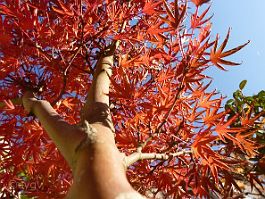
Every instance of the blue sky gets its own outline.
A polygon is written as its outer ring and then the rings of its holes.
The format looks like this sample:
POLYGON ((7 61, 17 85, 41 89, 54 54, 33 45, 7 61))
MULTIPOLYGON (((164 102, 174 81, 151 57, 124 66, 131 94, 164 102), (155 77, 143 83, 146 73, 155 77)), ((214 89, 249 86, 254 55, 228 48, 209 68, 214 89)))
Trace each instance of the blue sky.
POLYGON ((244 0, 212 0, 212 6, 210 11, 214 14, 212 21, 213 25, 212 34, 220 33, 220 41, 223 41, 229 27, 232 28, 230 36, 230 40, 227 46, 227 49, 233 48, 250 40, 251 42, 244 48, 235 55, 231 56, 229 60, 242 63, 242 65, 238 66, 227 67, 228 72, 221 71, 212 67, 209 69, 208 74, 214 78, 212 88, 215 88, 225 95, 231 97, 233 92, 238 88, 238 84, 244 79, 249 80, 244 90, 244 94, 251 95, 261 90, 265 90, 265 16, 265 0, 254 0, 250 1, 244 0))

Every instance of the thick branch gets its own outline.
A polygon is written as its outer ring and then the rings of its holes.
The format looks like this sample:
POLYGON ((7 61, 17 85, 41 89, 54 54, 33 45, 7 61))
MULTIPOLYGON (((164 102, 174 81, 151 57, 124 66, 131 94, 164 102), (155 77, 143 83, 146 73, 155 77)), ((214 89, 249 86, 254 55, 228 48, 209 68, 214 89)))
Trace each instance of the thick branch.
POLYGON ((111 67, 113 66, 114 61, 113 56, 115 49, 115 45, 111 45, 111 47, 106 49, 102 54, 100 58, 97 63, 96 68, 93 79, 92 84, 88 92, 87 99, 82 111, 82 121, 86 120, 90 122, 96 122, 96 120, 102 120, 106 121, 107 119, 110 120, 109 105, 109 95, 110 77, 112 73, 111 67))
POLYGON ((143 153, 139 151, 132 154, 124 158, 124 163, 126 167, 126 168, 133 164, 134 163, 141 160, 151 159, 158 160, 167 160, 173 157, 176 157, 187 154, 189 154, 192 152, 189 150, 185 150, 181 151, 178 151, 180 152, 165 154, 167 153, 143 153))
POLYGON ((79 133, 77 133, 77 129, 76 127, 69 124, 63 120, 60 116, 52 107, 47 101, 38 101, 38 102, 34 107, 33 111, 40 121, 52 140, 53 140, 56 145, 71 167, 73 166, 72 163, 72 159, 75 154, 74 154, 76 146, 81 142, 84 138, 83 134, 79 133))
MULTIPOLYGON (((93 79, 92 84, 88 92, 86 102, 82 110, 82 116, 81 120, 83 121, 86 120, 90 121, 90 117, 95 117, 95 111, 99 114, 97 115, 102 115, 102 111, 104 113, 103 116, 107 114, 107 118, 100 118, 106 120, 106 119, 110 121, 109 98, 110 76, 111 78, 112 72, 112 67, 114 63, 114 54, 115 50, 119 47, 120 42, 119 40, 115 40, 115 41, 102 52, 101 51, 101 56, 96 65, 96 70, 95 70, 93 79), (94 110, 99 108, 101 110, 97 111, 94 110), (99 105, 99 107, 98 107, 94 105, 99 105), (94 116, 91 116, 92 113, 94 116)), ((123 32, 126 26, 127 21, 124 21, 121 27, 120 33, 121 32, 123 32)), ((111 125, 112 127, 112 123, 111 121, 111 125)))
POLYGON ((64 157, 73 169, 73 158, 75 154, 75 149, 84 138, 85 136, 81 128, 68 124, 53 108, 49 102, 44 100, 37 100, 34 96, 32 92, 28 91, 24 93, 22 100, 24 107, 28 112, 32 112, 39 120, 50 137, 56 145, 64 157))

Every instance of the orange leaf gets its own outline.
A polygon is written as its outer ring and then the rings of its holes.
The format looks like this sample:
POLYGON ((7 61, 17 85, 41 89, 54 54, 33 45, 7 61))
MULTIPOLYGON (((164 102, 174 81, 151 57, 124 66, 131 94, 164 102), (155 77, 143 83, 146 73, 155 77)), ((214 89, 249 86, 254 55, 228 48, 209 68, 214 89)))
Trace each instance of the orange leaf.
POLYGON ((9 16, 16 17, 15 13, 10 9, 6 6, 4 5, 0 5, 0 14, 4 14, 9 16))
POLYGON ((249 41, 244 44, 229 50, 224 52, 223 51, 227 44, 230 34, 230 29, 229 29, 225 39, 224 40, 220 47, 217 50, 218 40, 218 35, 214 43, 214 47, 211 51, 210 56, 210 58, 213 64, 222 70, 227 70, 221 65, 229 65, 231 66, 240 65, 240 63, 238 63, 230 61, 224 60, 223 58, 233 54, 240 50, 247 45, 250 41, 249 41))
POLYGON ((65 6, 63 2, 59 0, 58 1, 60 5, 61 9, 59 9, 53 6, 52 9, 56 12, 63 15, 73 16, 74 14, 74 12, 65 6))
POLYGON ((157 12, 155 9, 158 5, 162 3, 163 2, 159 1, 155 3, 153 2, 155 1, 149 1, 147 2, 146 2, 144 6, 142 11, 148 15, 152 15, 157 12))
POLYGON ((200 6, 205 3, 207 3, 211 0, 192 0, 192 1, 197 7, 200 6))
POLYGON ((199 16, 198 17, 198 13, 196 9, 196 13, 191 16, 191 27, 194 28, 200 28, 200 26, 208 22, 213 16, 212 14, 210 17, 209 17, 205 19, 203 19, 206 15, 208 12, 210 8, 210 6, 199 16))
POLYGON ((168 23, 171 27, 176 28, 178 28, 179 25, 183 19, 186 12, 187 6, 187 2, 182 8, 182 10, 180 14, 179 11, 179 7, 177 2, 179 1, 175 0, 174 5, 174 15, 170 7, 165 0, 164 1, 164 3, 166 10, 167 15, 166 18, 160 16, 160 17, 164 22, 168 23))

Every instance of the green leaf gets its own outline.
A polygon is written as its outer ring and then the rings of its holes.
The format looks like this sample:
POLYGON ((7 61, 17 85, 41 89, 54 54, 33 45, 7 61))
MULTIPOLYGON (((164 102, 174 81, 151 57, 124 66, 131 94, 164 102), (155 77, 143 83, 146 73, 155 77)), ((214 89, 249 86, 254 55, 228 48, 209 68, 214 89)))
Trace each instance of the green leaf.
POLYGON ((257 131, 257 133, 261 134, 265 134, 265 130, 260 129, 260 130, 257 131))
POLYGON ((243 98, 243 92, 242 94, 241 90, 238 90, 234 92, 233 95, 234 99, 238 102, 242 100, 241 99, 243 98))
POLYGON ((259 148, 259 152, 262 154, 265 154, 265 148, 261 148, 260 150, 259 148))
POLYGON ((252 96, 248 96, 244 98, 244 102, 246 102, 250 104, 254 101, 254 98, 252 96))
POLYGON ((259 98, 261 98, 265 97, 265 91, 263 90, 258 93, 259 98))
POLYGON ((30 197, 25 195, 21 195, 20 198, 23 199, 34 199, 36 197, 30 197))
POLYGON ((226 104, 232 105, 233 102, 234 104, 234 99, 229 99, 226 103, 226 104))
POLYGON ((243 90, 247 82, 247 80, 244 80, 240 82, 239 86, 240 90, 243 90))

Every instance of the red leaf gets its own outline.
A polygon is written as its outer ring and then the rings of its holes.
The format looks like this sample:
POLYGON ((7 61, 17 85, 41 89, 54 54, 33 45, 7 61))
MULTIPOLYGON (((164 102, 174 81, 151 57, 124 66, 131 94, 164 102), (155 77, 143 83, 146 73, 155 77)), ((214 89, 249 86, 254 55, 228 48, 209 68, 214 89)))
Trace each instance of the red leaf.
POLYGON ((211 52, 210 54, 210 58, 213 64, 222 70, 227 70, 221 65, 228 65, 232 66, 236 65, 240 65, 240 63, 238 63, 230 61, 224 60, 223 58, 233 54, 240 50, 247 45, 250 41, 249 41, 244 44, 229 50, 224 52, 223 51, 227 44, 229 37, 230 33, 230 29, 229 29, 225 39, 219 48, 217 49, 218 42, 218 38, 216 38, 214 45, 214 47, 211 52))
POLYGON ((59 9, 53 6, 52 8, 53 10, 54 11, 58 13, 63 15, 74 16, 74 12, 67 7, 61 0, 58 0, 59 4, 61 9, 59 9))
POLYGON ((179 1, 175 0, 174 5, 174 13, 173 15, 172 8, 167 4, 168 3, 164 0, 164 4, 166 9, 166 17, 160 17, 162 20, 170 25, 170 27, 177 28, 184 18, 185 14, 186 14, 187 4, 187 2, 181 9, 181 13, 179 13, 179 9, 178 2, 179 1))
POLYGON ((159 1, 155 3, 155 0, 151 0, 147 2, 146 1, 142 11, 147 14, 150 15, 152 15, 157 12, 156 8, 163 2, 159 1))
POLYGON ((16 15, 11 9, 4 5, 0 5, 0 14, 4 14, 9 16, 16 17, 16 15))
POLYGON ((6 110, 11 110, 15 109, 15 107, 12 101, 8 99, 9 100, 4 100, 4 102, 8 109, 6 110))
POLYGON ((204 24, 210 21, 210 19, 214 16, 212 15, 209 17, 205 19, 203 19, 206 15, 208 12, 210 8, 210 5, 199 17, 198 14, 198 10, 196 10, 195 15, 194 13, 191 17, 191 27, 194 28, 199 28, 204 24))
POLYGON ((205 3, 207 3, 211 1, 209 0, 192 0, 192 1, 197 7, 203 5, 205 3))

